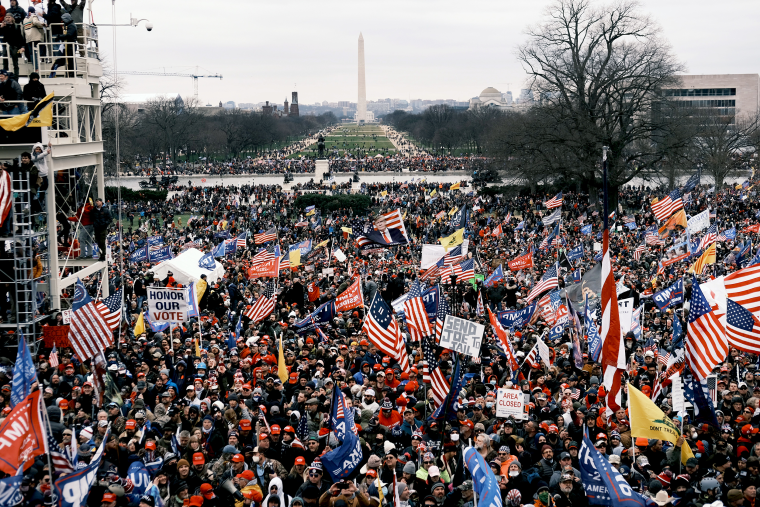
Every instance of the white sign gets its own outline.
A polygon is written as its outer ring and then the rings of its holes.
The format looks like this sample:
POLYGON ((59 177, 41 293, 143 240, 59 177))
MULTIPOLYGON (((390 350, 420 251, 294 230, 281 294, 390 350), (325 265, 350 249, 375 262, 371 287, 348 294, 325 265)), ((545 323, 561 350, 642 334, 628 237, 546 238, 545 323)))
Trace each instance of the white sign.
POLYGON ((632 316, 634 308, 633 303, 633 298, 628 298, 626 299, 618 300, 619 312, 619 318, 622 335, 631 330, 632 316))
POLYGON ((322 271, 322 275, 325 276, 334 276, 334 268, 323 268, 322 271))
POLYGON ((187 314, 190 309, 187 290, 183 288, 169 288, 147 287, 147 296, 149 315, 152 322, 175 322, 180 323, 187 320, 187 314))
POLYGON ((503 418, 513 417, 516 420, 523 420, 526 416, 524 408, 525 398, 523 392, 519 390, 505 389, 499 388, 497 394, 496 417, 503 418))
POLYGON ((440 346, 469 356, 475 358, 479 357, 483 334, 486 326, 467 320, 456 317, 448 314, 445 319, 440 341, 440 346))
POLYGON ((601 251, 602 249, 602 244, 600 243, 594 242, 593 247, 593 251, 601 251))
POLYGON ((71 324, 71 320, 72 310, 62 310, 63 324, 67 325, 71 324))
POLYGON ((676 413, 683 416, 685 413, 685 398, 681 382, 680 374, 677 373, 671 377, 672 387, 672 396, 673 408, 676 413))
POLYGON ((710 224, 709 221, 709 208, 701 213, 691 217, 687 222, 687 231, 692 235, 699 232, 704 229, 708 228, 710 224))

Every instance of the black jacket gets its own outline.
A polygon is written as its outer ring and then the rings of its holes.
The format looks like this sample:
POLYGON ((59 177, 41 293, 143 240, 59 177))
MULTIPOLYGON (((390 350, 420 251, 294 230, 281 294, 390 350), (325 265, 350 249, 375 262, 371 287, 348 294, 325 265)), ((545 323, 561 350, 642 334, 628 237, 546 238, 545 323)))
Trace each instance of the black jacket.
POLYGON ((95 231, 105 231, 110 224, 112 220, 111 214, 105 206, 104 206, 99 209, 96 207, 93 208, 91 214, 93 221, 93 226, 95 231))
POLYGON ((24 47, 25 43, 25 39, 20 30, 19 25, 14 23, 0 28, 0 34, 3 38, 3 41, 13 47, 17 48, 24 47))
POLYGON ((39 80, 35 81, 30 80, 23 88, 23 96, 24 100, 28 101, 35 102, 35 104, 28 104, 29 109, 32 109, 36 104, 36 103, 47 95, 45 88, 43 83, 39 80))

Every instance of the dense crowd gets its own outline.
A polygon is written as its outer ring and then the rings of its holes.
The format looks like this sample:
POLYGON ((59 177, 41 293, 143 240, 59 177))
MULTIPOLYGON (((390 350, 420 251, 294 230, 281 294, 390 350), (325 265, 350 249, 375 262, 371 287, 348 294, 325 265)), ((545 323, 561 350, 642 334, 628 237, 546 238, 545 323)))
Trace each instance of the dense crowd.
MULTIPOLYGON (((273 186, 185 187, 163 202, 126 203, 121 211, 125 236, 120 243, 115 233, 120 210, 111 202, 103 205, 114 221, 93 232, 110 235, 111 266, 108 281, 93 275, 81 280, 94 298, 106 283, 111 294, 123 288, 126 318, 103 357, 114 388, 101 403, 93 391, 93 365, 76 357, 70 347, 57 347, 58 367, 50 366, 50 349, 41 349, 34 359, 53 438, 65 449, 74 437, 78 467, 85 466, 106 438, 105 451, 87 505, 194 506, 351 507, 400 503, 395 507, 473 507, 473 482, 463 462, 463 449, 473 445, 496 477, 503 506, 564 507, 588 501, 581 479, 579 456, 586 427, 594 446, 635 490, 661 505, 702 506, 720 500, 733 506, 753 505, 760 476, 760 372, 755 355, 734 348, 714 369, 717 425, 704 423, 690 409, 681 413, 681 437, 676 443, 633 436, 627 407, 607 414, 602 372, 581 336, 582 359, 573 355, 573 326, 552 333, 555 314, 543 306, 508 334, 520 368, 514 372, 480 303, 500 313, 527 307, 530 290, 553 264, 560 262, 559 289, 573 289, 597 264, 601 208, 584 194, 564 193, 560 240, 543 245, 556 224, 544 225, 548 195, 486 195, 429 182, 362 185, 373 204, 369 219, 380 225, 379 214, 400 208, 409 243, 366 253, 358 249, 353 233, 361 216, 356 210, 319 211, 311 217, 293 205, 298 194, 273 186), (501 264, 505 278, 488 286, 474 282, 440 287, 454 314, 487 327, 478 359, 435 347, 434 354, 450 384, 457 354, 463 378, 449 417, 432 418, 436 405, 431 386, 425 383, 422 344, 412 339, 403 319, 399 319, 409 371, 380 351, 364 328, 367 307, 376 295, 391 307, 425 272, 420 270, 422 248, 452 233, 450 222, 460 209, 468 211, 464 239, 476 273, 486 278, 501 264), (219 258, 225 275, 208 280, 199 301, 200 315, 170 329, 139 328, 149 286, 180 286, 172 273, 158 277, 151 262, 129 262, 129 255, 159 234, 176 256, 189 247, 209 252, 220 242, 246 233, 246 247, 219 258), (256 324, 244 313, 263 296, 269 280, 247 276, 259 248, 252 236, 274 228, 281 251, 310 239, 313 250, 302 253, 301 266, 280 270, 273 312, 256 324), (329 418, 336 388, 342 392, 355 421, 363 457, 346 480, 334 482, 320 458, 340 446, 329 418), (358 276, 366 307, 336 313, 328 323, 302 333, 304 319, 350 287, 358 276), (497 388, 518 388, 529 398, 524 419, 496 417, 497 388), (152 481, 137 486, 127 473, 133 463, 145 463, 152 481), (507 262, 533 251, 533 267, 510 273, 507 262), (551 358, 528 357, 541 336, 551 349, 551 358), (680 463, 680 446, 690 446, 695 457, 680 463), (582 244, 584 253, 570 262, 566 255, 582 244), (280 343, 286 371, 279 366, 280 343)), ((630 298, 640 311, 640 333, 625 333, 626 380, 653 400, 667 416, 675 417, 676 401, 667 371, 680 352, 674 341, 674 322, 686 330, 694 278, 686 272, 699 254, 662 267, 657 264, 682 237, 680 231, 634 255, 656 223, 649 200, 666 192, 631 186, 620 191, 612 220, 611 256, 621 301, 630 298), (651 296, 683 276, 685 302, 660 311, 651 296)), ((753 257, 735 249, 756 238, 741 230, 755 222, 760 206, 751 188, 713 190, 699 185, 684 192, 685 212, 692 216, 712 208, 719 231, 737 229, 734 238, 718 238, 717 261, 696 277, 701 282, 733 271, 753 257)), ((48 505, 61 472, 40 456, 24 473, 22 505, 48 505)), ((4 416, 10 412, 7 384, 0 394, 4 416)), ((592 301, 599 297, 599 288, 584 288, 592 301)), ((62 315, 54 315, 46 325, 62 325, 62 315)), ((10 369, 3 369, 0 380, 9 385, 10 369)))

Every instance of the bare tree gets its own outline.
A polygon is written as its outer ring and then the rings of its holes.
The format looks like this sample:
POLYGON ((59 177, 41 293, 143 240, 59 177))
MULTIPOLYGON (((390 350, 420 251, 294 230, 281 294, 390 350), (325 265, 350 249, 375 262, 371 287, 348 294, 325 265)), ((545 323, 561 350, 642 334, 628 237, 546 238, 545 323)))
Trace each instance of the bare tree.
POLYGON ((154 128, 161 137, 166 153, 170 155, 172 160, 176 165, 177 157, 182 149, 186 149, 188 144, 192 142, 197 134, 197 127, 205 118, 203 114, 199 112, 195 98, 190 98, 183 100, 179 97, 173 99, 163 96, 148 101, 142 119, 143 124, 154 128))
POLYGON ((569 174, 588 186, 595 204, 595 190, 601 187, 600 163, 602 146, 609 146, 608 162, 611 196, 617 196, 616 189, 637 175, 652 168, 662 160, 669 148, 651 140, 671 128, 672 123, 667 115, 652 114, 664 99, 658 91, 676 82, 673 76, 683 68, 672 55, 657 26, 650 18, 639 12, 638 4, 632 0, 621 0, 611 5, 595 6, 588 0, 556 0, 546 13, 547 20, 529 30, 527 42, 518 49, 518 56, 529 76, 529 86, 538 100, 538 107, 545 108, 550 120, 543 123, 545 131, 535 133, 541 138, 571 152, 578 161, 569 174))

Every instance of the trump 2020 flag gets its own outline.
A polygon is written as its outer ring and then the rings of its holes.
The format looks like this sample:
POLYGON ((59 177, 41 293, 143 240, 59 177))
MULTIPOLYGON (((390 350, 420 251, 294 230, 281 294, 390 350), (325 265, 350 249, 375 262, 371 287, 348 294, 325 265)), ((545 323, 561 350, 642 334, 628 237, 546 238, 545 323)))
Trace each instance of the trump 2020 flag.
POLYGON ((13 377, 11 395, 10 399, 11 409, 19 403, 23 401, 30 393, 32 388, 32 384, 37 381, 36 371, 25 339, 22 333, 19 332, 18 337, 19 343, 17 353, 16 362, 13 369, 13 377))
POLYGON ((473 486, 477 495, 478 506, 501 506, 503 503, 501 498, 499 484, 493 472, 478 451, 472 447, 468 447, 464 453, 464 462, 472 476, 473 486))
POLYGON ((216 266, 216 262, 212 253, 208 252, 201 257, 198 262, 198 267, 208 270, 214 270, 216 266))
POLYGON ((611 505, 611 501, 609 493, 605 484, 595 466, 593 457, 589 454, 591 449, 595 450, 593 444, 589 439, 586 430, 582 443, 579 455, 579 467, 581 474, 582 482, 586 496, 590 504, 601 505, 611 505))
POLYGON ((79 507, 86 504, 87 499, 91 487, 97 478, 97 471, 99 467, 110 430, 110 426, 99 448, 93 457, 89 465, 83 468, 79 469, 75 472, 62 477, 55 482, 55 488, 58 499, 58 507, 79 507))
POLYGON ((495 283, 502 280, 504 277, 502 265, 500 264, 488 277, 484 282, 484 286, 489 287, 495 283))
POLYGON ((335 483, 351 475, 362 460, 363 455, 359 438, 355 435, 356 430, 353 421, 353 415, 345 407, 341 391, 339 399, 336 391, 333 400, 334 405, 331 420, 337 438, 343 437, 341 445, 335 449, 323 455, 321 459, 325 469, 335 483))
POLYGON ((20 491, 20 487, 23 480, 23 467, 20 466, 16 474, 10 477, 0 480, 0 507, 12 507, 20 504, 23 500, 23 496, 20 491))
POLYGON ((133 493, 139 497, 141 495, 146 491, 151 484, 151 478, 145 464, 141 461, 134 461, 129 467, 127 473, 128 477, 132 482, 134 486, 133 493))

